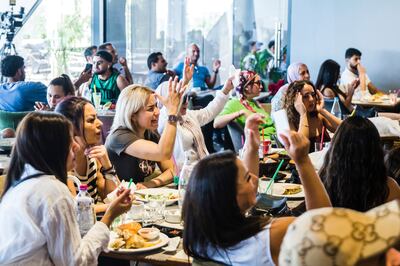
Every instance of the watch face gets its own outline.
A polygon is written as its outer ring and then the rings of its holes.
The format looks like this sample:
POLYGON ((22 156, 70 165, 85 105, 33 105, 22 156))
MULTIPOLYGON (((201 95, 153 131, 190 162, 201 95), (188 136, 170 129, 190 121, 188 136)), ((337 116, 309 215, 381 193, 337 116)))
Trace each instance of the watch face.
POLYGON ((168 117, 168 121, 171 122, 177 122, 178 119, 176 115, 169 115, 168 117))

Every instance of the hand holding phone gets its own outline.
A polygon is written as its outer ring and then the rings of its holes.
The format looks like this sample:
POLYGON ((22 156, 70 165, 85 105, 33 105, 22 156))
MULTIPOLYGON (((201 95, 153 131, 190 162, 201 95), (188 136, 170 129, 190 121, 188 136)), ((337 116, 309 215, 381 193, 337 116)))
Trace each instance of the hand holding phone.
POLYGON ((84 72, 87 72, 92 69, 93 65, 91 63, 87 63, 85 67, 84 72))

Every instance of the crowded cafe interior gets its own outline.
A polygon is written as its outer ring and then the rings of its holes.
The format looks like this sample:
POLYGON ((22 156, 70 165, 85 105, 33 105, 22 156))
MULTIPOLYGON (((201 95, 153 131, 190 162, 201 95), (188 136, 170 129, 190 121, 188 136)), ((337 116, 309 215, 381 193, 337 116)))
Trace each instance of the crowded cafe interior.
POLYGON ((0 0, 0 265, 31 265, 216 266, 220 265, 267 266, 354 266, 367 265, 400 266, 400 75, 400 36, 395 33, 400 20, 393 12, 400 9, 400 1, 353 0, 67 0, 0 0))

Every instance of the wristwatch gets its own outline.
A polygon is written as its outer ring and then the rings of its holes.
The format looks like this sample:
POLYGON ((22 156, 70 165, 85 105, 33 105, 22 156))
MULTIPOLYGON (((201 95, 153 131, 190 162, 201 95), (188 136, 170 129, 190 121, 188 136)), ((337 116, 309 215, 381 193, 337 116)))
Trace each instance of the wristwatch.
POLYGON ((168 122, 171 123, 176 124, 178 120, 178 116, 176 115, 168 115, 168 122))

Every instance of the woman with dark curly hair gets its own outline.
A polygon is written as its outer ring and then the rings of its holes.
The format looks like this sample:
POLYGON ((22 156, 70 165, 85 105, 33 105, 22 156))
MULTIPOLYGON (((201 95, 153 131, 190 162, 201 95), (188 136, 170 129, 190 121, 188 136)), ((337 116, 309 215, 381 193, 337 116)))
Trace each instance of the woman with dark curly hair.
POLYGON ((239 85, 236 87, 237 97, 231 99, 226 103, 224 108, 220 114, 214 119, 214 128, 223 128, 230 122, 234 120, 244 127, 245 123, 247 117, 254 113, 258 113, 263 115, 265 120, 260 129, 260 133, 264 132, 264 137, 268 138, 275 133, 275 127, 269 113, 263 108, 261 104, 254 99, 255 97, 259 96, 263 86, 260 76, 252 71, 241 71, 239 78, 239 85))
POLYGON ((324 133, 324 140, 331 140, 326 130, 322 130, 325 128, 331 132, 335 132, 337 127, 341 122, 341 120, 337 118, 326 110, 324 107, 323 95, 315 87, 312 82, 306 80, 304 81, 297 81, 291 84, 286 95, 284 106, 287 112, 290 128, 308 137, 311 143, 310 148, 310 152, 314 152, 314 143, 319 142, 324 133))
POLYGON ((392 178, 387 176, 384 160, 384 156, 380 141, 380 136, 375 126, 368 119, 356 116, 347 119, 341 124, 332 140, 331 145, 325 157, 323 166, 320 171, 320 175, 334 207, 341 207, 353 209, 359 211, 365 211, 392 200, 396 199, 400 199, 400 188, 392 178))

